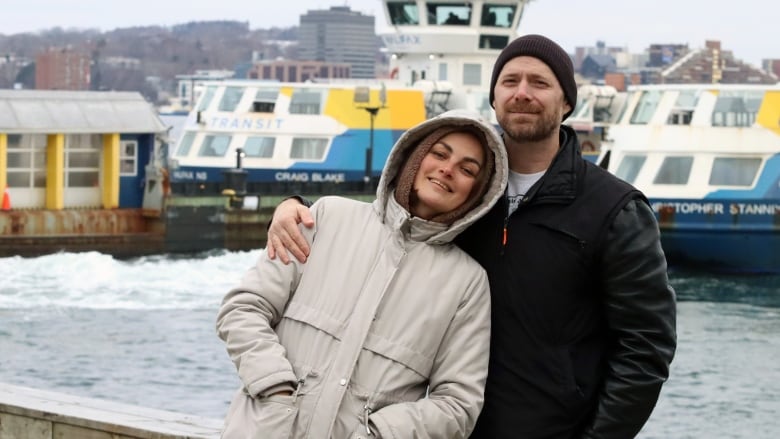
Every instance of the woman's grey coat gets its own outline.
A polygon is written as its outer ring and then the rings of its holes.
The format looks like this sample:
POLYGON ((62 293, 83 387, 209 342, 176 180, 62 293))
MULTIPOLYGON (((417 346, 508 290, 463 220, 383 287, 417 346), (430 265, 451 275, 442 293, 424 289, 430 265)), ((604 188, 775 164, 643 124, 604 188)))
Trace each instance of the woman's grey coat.
POLYGON ((471 432, 481 408, 488 363, 490 312, 489 284, 483 268, 451 242, 456 235, 488 211, 504 191, 507 175, 506 152, 494 128, 471 113, 453 111, 429 120, 407 131, 394 146, 381 178, 375 201, 371 204, 338 197, 323 197, 311 207, 315 228, 301 228, 312 249, 305 265, 294 261, 287 266, 263 253, 238 286, 227 294, 219 311, 217 327, 243 385, 229 407, 223 438, 365 438, 370 427, 380 438, 463 438, 471 432), (463 218, 448 226, 411 217, 392 197, 392 180, 400 171, 406 152, 428 134, 445 123, 476 126, 485 132, 495 157, 495 171, 483 201, 463 218), (292 396, 267 396, 285 388, 294 392, 292 396))

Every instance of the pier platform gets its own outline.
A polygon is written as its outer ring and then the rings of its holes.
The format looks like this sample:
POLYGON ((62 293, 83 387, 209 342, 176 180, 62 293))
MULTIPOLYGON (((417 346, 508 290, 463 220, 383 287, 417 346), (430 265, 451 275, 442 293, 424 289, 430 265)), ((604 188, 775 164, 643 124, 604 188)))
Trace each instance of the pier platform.
POLYGON ((212 439, 218 438, 222 424, 221 420, 141 407, 97 399, 87 398, 0 383, 0 438, 5 439, 212 439))

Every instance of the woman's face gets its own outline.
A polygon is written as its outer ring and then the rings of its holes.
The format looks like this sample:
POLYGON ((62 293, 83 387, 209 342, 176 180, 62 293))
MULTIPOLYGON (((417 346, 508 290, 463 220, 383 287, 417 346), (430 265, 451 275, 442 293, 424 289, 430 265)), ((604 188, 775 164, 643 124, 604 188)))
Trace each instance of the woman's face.
POLYGON ((454 132, 445 136, 435 143, 423 159, 420 168, 415 177, 413 188, 416 194, 414 203, 411 207, 412 214, 424 219, 430 219, 437 215, 452 211, 468 200, 470 194, 476 183, 485 160, 485 152, 478 138, 472 134, 464 132, 454 132))

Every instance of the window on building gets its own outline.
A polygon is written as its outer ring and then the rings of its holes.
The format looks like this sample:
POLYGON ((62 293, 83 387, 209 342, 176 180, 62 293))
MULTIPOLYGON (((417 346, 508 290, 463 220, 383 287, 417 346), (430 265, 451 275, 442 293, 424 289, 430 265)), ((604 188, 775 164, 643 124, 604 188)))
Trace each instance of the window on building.
POLYGON ((618 177, 629 183, 634 183, 640 171, 646 160, 646 155, 625 155, 621 161, 615 174, 618 177))
POLYGON ((297 67, 294 65, 289 65, 288 68, 288 80, 291 81, 296 81, 298 80, 297 75, 297 67))
POLYGON ((320 114, 324 91, 318 90, 297 89, 293 91, 289 108, 290 114, 320 114))
POLYGON ((73 134, 65 136, 65 158, 64 162, 65 180, 65 187, 87 187, 92 188, 99 187, 100 161, 102 142, 102 136, 95 134, 73 134))
POLYGON ((409 1, 387 2, 387 4, 390 20, 393 25, 419 25, 419 13, 416 2, 409 1))
POLYGON ((181 157, 188 156, 194 141, 196 133, 192 131, 186 131, 179 142, 175 155, 181 157))
POLYGON ((693 156, 671 156, 664 159, 660 168, 653 181, 654 184, 683 185, 688 183, 693 161, 693 156))
POLYGON ((475 64, 465 63, 463 67, 463 85, 473 85, 478 86, 482 85, 481 78, 481 74, 482 66, 479 64, 475 64))
POLYGON ((250 136, 247 139, 243 147, 244 152, 247 157, 262 158, 271 158, 273 155, 275 143, 275 138, 273 137, 250 136))
POLYGON ((120 142, 120 175, 125 176, 137 176, 138 146, 138 142, 134 140, 125 140, 120 142))
POLYGON ((648 124, 657 108, 661 96, 661 92, 656 90, 647 90, 640 93, 642 93, 638 103, 631 117, 630 124, 648 124))
POLYGON ((46 184, 46 135, 39 134, 29 135, 11 134, 7 136, 7 186, 14 188, 44 188, 46 184))
POLYGON ((216 86, 207 86, 198 102, 196 110, 199 111, 204 111, 208 108, 212 101, 217 88, 216 86))
POLYGON ((709 185, 740 186, 744 186, 748 187, 752 185, 758 173, 762 160, 759 158, 718 157, 714 159, 709 181, 709 185))
POLYGON ((427 8, 428 24, 443 25, 469 25, 471 17, 471 3, 426 3, 427 8))
POLYGON ((488 3, 483 5, 481 20, 481 26, 507 28, 511 27, 514 17, 516 8, 514 5, 498 4, 492 4, 488 3))
POLYGON ((210 134, 205 136, 198 153, 198 157, 224 157, 228 149, 231 139, 231 135, 214 134, 210 134))
POLYGON ((218 107, 219 111, 226 111, 230 112, 235 111, 244 93, 245 89, 244 87, 227 86, 225 89, 221 100, 218 107))
POLYGON ((291 149, 290 158, 294 159, 313 160, 323 160, 325 152, 328 142, 328 140, 324 138, 293 138, 291 149))

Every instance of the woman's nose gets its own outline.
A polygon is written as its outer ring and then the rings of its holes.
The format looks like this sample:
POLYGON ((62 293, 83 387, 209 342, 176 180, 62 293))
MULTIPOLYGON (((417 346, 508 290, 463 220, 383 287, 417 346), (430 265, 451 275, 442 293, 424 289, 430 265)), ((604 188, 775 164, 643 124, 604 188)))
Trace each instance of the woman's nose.
POLYGON ((452 174, 452 164, 448 162, 443 162, 440 167, 439 172, 447 176, 451 176, 452 174))

